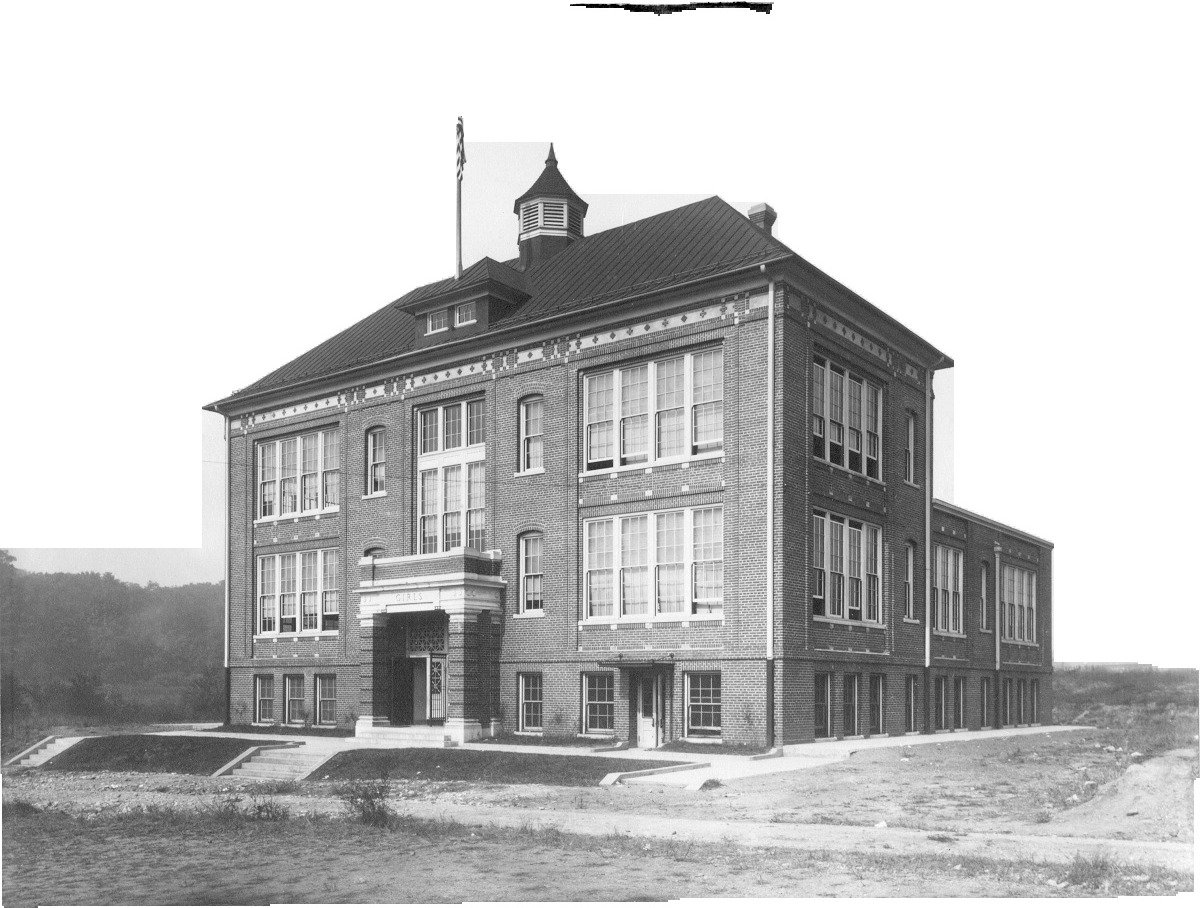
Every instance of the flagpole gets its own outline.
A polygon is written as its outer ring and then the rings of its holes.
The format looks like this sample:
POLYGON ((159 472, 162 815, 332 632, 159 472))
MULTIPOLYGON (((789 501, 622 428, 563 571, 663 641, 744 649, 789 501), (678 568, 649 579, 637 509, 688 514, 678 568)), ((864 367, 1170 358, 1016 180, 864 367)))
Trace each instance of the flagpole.
POLYGON ((458 117, 457 127, 457 163, 456 198, 456 279, 461 279, 462 275, 462 195, 461 190, 463 170, 465 159, 464 139, 462 117, 458 117))

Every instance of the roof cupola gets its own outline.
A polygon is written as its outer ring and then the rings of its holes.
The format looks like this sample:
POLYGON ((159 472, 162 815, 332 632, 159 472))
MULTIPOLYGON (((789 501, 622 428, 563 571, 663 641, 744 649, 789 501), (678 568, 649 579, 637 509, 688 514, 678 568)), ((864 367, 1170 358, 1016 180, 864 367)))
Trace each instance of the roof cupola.
POLYGON ((558 169, 558 162, 551 144, 544 170, 531 187, 515 201, 514 210, 519 222, 518 243, 522 270, 532 269, 584 236, 584 220, 588 207, 587 203, 574 192, 558 169))

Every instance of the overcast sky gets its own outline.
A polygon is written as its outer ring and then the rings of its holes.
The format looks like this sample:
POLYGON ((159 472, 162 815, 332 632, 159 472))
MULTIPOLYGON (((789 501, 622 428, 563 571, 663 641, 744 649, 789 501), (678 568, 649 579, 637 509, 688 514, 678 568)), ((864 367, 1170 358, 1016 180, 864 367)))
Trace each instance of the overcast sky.
POLYGON ((944 441, 953 400, 953 456, 940 451, 939 495, 1054 541, 1055 657, 1196 664, 1195 592, 1183 572, 1198 497, 1191 481, 1200 226, 1196 3, 777 3, 771 15, 729 10, 660 16, 584 10, 553 0, 505 4, 71 3, 8 5, 0 32, 0 112, 6 125, 0 210, 4 324, 0 363, 10 418, 0 461, 7 482, 0 539, 29 570, 109 570, 130 580, 169 583, 220 577, 223 492, 221 421, 199 407, 245 385, 414 286, 451 274, 454 260, 454 117, 466 118, 465 259, 516 254, 512 199, 536 178, 550 140, 573 187, 590 202, 589 232, 717 193, 741 211, 766 200, 780 213, 775 232, 795 250, 953 356, 958 364, 938 400, 944 441))

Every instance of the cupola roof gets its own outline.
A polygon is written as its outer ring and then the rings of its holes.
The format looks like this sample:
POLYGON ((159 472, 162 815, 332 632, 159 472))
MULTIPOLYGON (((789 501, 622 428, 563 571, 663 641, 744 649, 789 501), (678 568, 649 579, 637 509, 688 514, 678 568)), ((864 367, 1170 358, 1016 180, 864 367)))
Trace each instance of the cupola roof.
POLYGON ((564 199, 580 209, 581 214, 586 214, 588 204, 574 192, 558 169, 558 163, 552 142, 544 169, 533 185, 514 202, 514 213, 519 214, 521 204, 532 199, 541 198, 564 199))

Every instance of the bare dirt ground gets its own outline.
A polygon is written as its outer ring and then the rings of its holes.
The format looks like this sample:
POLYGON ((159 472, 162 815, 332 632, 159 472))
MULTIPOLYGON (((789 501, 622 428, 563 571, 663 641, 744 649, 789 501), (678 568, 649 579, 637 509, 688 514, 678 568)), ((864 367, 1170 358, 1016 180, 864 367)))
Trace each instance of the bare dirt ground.
POLYGON ((390 805, 434 824, 420 834, 384 833, 325 818, 345 815, 333 782, 267 783, 156 773, 13 771, 4 772, 4 801, 26 801, 42 810, 5 822, 4 903, 153 902, 560 900, 795 895, 1027 895, 1190 891, 1191 873, 1119 866, 1121 841, 1192 842, 1192 783, 1198 771, 1195 747, 1176 749, 1142 762, 1120 738, 1105 730, 956 742, 860 751, 844 762, 798 772, 743 779, 700 793, 664 786, 577 787, 417 781, 391 783, 390 805), (167 836, 154 827, 155 811, 204 817, 223 802, 245 809, 264 801, 286 809, 292 818, 270 828, 250 823, 256 848, 247 849, 243 830, 174 820, 167 836), (1027 859, 1031 852, 997 842, 981 852, 953 839, 965 833, 1051 837, 1058 863, 1027 859), (683 837, 605 835, 647 816, 679 821, 683 837), (687 837, 688 828, 721 817, 731 836, 687 837), (1079 850, 1100 866, 1070 871, 1063 865, 1076 850, 1065 837, 1078 837, 1079 850), (585 836, 562 833, 582 829, 589 815, 606 825, 585 836), (788 839, 809 838, 803 847, 749 847, 788 839), (1111 849, 1087 842, 1097 836, 1113 840, 1111 849), (139 871, 148 861, 157 865, 153 879, 139 871), (390 858, 382 864, 372 856, 381 848, 390 858))

